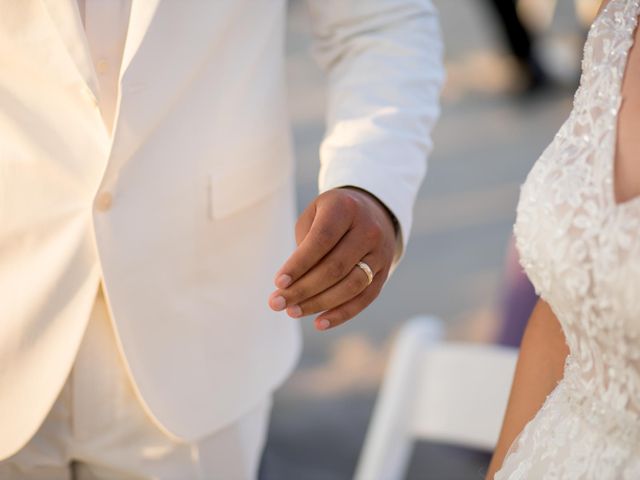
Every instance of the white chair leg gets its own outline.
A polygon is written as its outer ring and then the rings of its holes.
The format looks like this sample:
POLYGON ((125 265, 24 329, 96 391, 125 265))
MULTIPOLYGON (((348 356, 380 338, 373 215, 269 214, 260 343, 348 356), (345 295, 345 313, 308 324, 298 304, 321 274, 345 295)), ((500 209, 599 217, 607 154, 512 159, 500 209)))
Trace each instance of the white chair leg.
POLYGON ((408 422, 411 416, 416 380, 415 368, 419 366, 421 353, 430 344, 440 341, 443 336, 443 324, 439 319, 432 317, 416 317, 407 323, 400 331, 392 349, 389 365, 377 400, 356 471, 355 480, 400 480, 405 474, 412 446, 408 422))

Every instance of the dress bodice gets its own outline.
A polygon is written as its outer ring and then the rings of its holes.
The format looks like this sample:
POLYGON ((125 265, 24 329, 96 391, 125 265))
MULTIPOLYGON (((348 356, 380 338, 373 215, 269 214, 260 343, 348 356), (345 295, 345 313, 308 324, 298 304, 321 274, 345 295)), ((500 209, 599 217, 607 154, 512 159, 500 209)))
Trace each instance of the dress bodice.
POLYGON ((522 265, 540 295, 551 307, 562 326, 570 352, 560 384, 514 445, 496 479, 510 478, 599 479, 640 478, 640 278, 640 196, 619 204, 615 201, 614 172, 618 114, 622 99, 622 82, 640 10, 639 0, 611 0, 592 25, 584 50, 582 77, 571 114, 534 166, 522 187, 515 232, 522 265), (562 410, 569 415, 558 415, 562 410))

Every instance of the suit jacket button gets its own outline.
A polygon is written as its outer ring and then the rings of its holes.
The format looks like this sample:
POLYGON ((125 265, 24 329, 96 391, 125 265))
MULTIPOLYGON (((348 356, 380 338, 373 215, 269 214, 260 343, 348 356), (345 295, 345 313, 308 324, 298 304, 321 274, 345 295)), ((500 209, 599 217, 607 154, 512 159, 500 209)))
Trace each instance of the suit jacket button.
POLYGON ((98 73, 103 74, 107 72, 109 65, 107 61, 103 59, 102 59, 98 61, 96 65, 96 69, 98 73))
POLYGON ((104 212, 109 210, 112 206, 113 198, 111 192, 102 192, 97 196, 95 205, 97 210, 104 212))

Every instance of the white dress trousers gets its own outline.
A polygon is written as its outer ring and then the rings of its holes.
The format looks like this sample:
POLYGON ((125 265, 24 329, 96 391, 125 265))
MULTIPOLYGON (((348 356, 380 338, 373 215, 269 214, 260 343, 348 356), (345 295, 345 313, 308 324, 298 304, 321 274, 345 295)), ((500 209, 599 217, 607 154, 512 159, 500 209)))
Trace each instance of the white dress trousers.
POLYGON ((267 430, 271 402, 270 398, 260 400, 249 414, 198 442, 187 442, 170 438, 155 425, 143 408, 131 383, 117 343, 101 290, 98 295, 73 369, 63 389, 43 425, 27 445, 16 454, 0 463, 0 480, 118 480, 122 479, 151 480, 235 480, 256 478, 267 430))

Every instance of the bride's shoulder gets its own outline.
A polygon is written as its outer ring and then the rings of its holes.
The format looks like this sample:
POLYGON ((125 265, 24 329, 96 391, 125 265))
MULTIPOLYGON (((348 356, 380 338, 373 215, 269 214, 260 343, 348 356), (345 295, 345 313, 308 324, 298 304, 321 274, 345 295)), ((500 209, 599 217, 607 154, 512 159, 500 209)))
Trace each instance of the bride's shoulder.
POLYGON ((606 5, 610 3, 610 0, 602 0, 602 1, 598 10, 597 14, 599 15, 606 6, 606 5))

